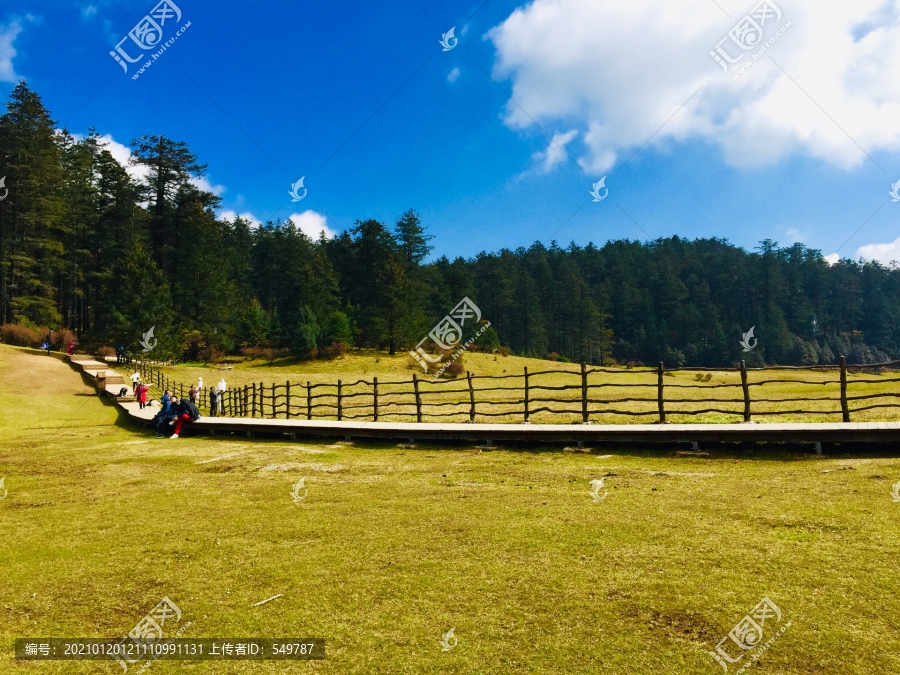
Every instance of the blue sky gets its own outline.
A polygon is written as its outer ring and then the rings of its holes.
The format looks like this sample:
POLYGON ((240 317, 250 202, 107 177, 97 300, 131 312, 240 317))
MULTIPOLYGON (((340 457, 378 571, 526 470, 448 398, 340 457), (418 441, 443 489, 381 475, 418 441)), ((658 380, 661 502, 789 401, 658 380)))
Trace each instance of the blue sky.
MULTIPOLYGON (((556 239, 561 245, 621 238, 722 237, 750 249, 766 237, 784 244, 800 241, 826 253, 900 260, 900 206, 888 193, 900 177, 899 2, 864 0, 836 14, 781 0, 773 10, 735 1, 695 0, 680 6, 637 0, 625 7, 610 0, 460 1, 214 3, 203 0, 175 0, 182 16, 161 26, 166 41, 190 21, 190 25, 138 79, 131 79, 147 55, 125 73, 108 53, 154 7, 155 1, 57 2, 10 0, 0 15, 0 84, 7 95, 17 78, 26 78, 58 120, 73 133, 85 134, 90 126, 124 146, 140 134, 160 134, 186 142, 209 166, 207 180, 221 195, 226 213, 249 213, 260 220, 305 213, 303 223, 339 231, 366 217, 392 223, 406 208, 417 208, 433 236, 436 255, 465 256, 556 239), (745 16, 770 18, 760 31, 770 50, 735 80, 736 65, 725 73, 709 54, 745 16), (308 194, 293 204, 287 191, 303 175, 308 194), (588 191, 604 175, 608 197, 595 203, 588 191), (440 37, 455 25, 456 47, 443 52, 440 37)), ((745 57, 753 53, 728 40, 721 49, 745 57)), ((135 56, 140 50, 129 38, 123 49, 135 56)))

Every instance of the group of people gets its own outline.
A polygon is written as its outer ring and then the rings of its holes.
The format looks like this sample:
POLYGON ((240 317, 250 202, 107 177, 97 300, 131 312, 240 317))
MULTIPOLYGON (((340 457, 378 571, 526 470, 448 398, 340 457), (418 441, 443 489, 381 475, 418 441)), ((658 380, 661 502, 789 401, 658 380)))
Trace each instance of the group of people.
MULTIPOLYGON (((198 408, 199 398, 203 385, 203 381, 200 377, 197 385, 192 385, 187 398, 178 396, 167 390, 160 399, 161 410, 155 415, 152 421, 157 436, 164 436, 165 426, 174 426, 174 432, 169 438, 179 438, 184 424, 196 421, 200 416, 198 408)), ((216 385, 209 387, 209 407, 211 416, 216 416, 224 413, 224 393, 227 389, 227 385, 223 377, 216 385)), ((134 372, 130 377, 133 387, 133 394, 139 404, 139 409, 144 409, 148 404, 148 397, 149 387, 141 378, 140 373, 134 372)), ((123 388, 120 392, 120 396, 124 395, 127 390, 123 388)))
POLYGON ((179 438, 184 424, 193 422, 201 417, 194 401, 190 399, 182 398, 166 390, 160 400, 161 410, 154 416, 152 423, 156 431, 156 437, 166 436, 168 426, 174 426, 173 433, 170 438, 175 439, 179 438))
MULTIPOLYGON (((227 389, 227 385, 223 377, 216 385, 208 387, 208 399, 210 415, 216 417, 219 413, 224 414, 224 393, 227 389)), ((200 404, 199 398, 203 388, 203 380, 200 376, 196 385, 192 385, 189 391, 190 400, 196 405, 200 404)))

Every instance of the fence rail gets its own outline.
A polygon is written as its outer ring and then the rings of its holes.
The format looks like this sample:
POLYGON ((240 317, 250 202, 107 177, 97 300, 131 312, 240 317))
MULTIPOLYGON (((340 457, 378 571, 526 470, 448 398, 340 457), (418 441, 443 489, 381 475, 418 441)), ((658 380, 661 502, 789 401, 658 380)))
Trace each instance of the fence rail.
MULTIPOLYGON (((900 362, 848 366, 843 356, 837 366, 747 368, 743 360, 736 368, 665 368, 662 362, 655 368, 616 369, 581 365, 580 370, 547 370, 495 376, 477 376, 467 372, 464 378, 449 380, 431 380, 413 375, 411 380, 359 379, 351 382, 317 383, 286 382, 282 384, 254 383, 225 391, 220 404, 224 415, 236 417, 394 421, 461 421, 491 420, 502 417, 529 422, 534 415, 567 416, 572 423, 602 421, 605 417, 650 418, 664 424, 669 416, 726 415, 748 422, 755 416, 790 415, 840 415, 842 422, 850 422, 850 414, 876 409, 900 408, 900 391, 881 391, 848 395, 848 373, 872 373, 895 369, 892 374, 900 374, 900 362), (795 385, 818 388, 817 396, 765 395, 750 396, 752 392, 766 393, 768 389, 795 385), (751 382, 753 372, 785 371, 786 376, 797 373, 801 379, 765 377, 751 382), (695 373, 696 381, 687 383, 666 382, 677 374, 695 373), (803 373, 834 373, 837 378, 817 380, 803 379, 803 373), (795 406, 791 409, 772 409, 773 405, 811 403, 815 406, 795 406), (708 383, 714 373, 734 382, 708 383), (633 392, 615 393, 627 387, 633 392), (625 377, 631 381, 608 381, 625 377), (724 396, 710 396, 721 391, 724 396)), ((140 372, 156 397, 167 389, 184 397, 191 388, 168 377, 158 363, 124 357, 120 360, 140 372)), ((900 377, 853 378, 851 385, 889 385, 900 381, 900 377)), ((210 412, 207 388, 197 394, 202 415, 210 412)))

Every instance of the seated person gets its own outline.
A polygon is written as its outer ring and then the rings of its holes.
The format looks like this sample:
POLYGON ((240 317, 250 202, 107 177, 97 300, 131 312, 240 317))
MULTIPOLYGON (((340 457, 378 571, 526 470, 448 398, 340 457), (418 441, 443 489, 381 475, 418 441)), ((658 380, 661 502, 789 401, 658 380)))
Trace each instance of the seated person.
POLYGON ((176 409, 178 401, 178 397, 173 394, 168 402, 168 406, 164 405, 162 409, 155 415, 151 422, 156 432, 156 436, 160 437, 165 435, 166 428, 170 423, 174 423, 177 413, 176 409))
POLYGON ((176 410, 177 417, 169 422, 169 425, 175 425, 174 433, 170 438, 174 439, 179 438, 184 423, 191 423, 200 418, 199 412, 195 404, 191 400, 182 398, 178 403, 176 410))

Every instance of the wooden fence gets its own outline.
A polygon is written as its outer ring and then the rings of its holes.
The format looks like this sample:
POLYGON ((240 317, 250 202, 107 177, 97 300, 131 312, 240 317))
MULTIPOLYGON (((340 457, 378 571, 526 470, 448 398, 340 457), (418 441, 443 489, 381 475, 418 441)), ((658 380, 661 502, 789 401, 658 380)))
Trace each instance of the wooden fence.
MULTIPOLYGON (((656 369, 641 368, 625 369, 581 366, 580 370, 548 370, 496 376, 476 376, 470 373, 455 380, 436 380, 413 375, 411 380, 338 380, 334 383, 288 382, 281 384, 256 383, 226 390, 222 399, 225 416, 243 417, 393 421, 531 421, 536 414, 559 423, 601 421, 610 416, 656 418, 654 422, 665 423, 668 416, 723 415, 749 422, 752 418, 776 415, 840 415, 843 422, 850 422, 850 414, 878 408, 899 408, 897 389, 848 395, 848 371, 858 376, 849 380, 851 385, 895 385, 900 361, 848 367, 843 356, 838 366, 747 368, 742 360, 737 368, 688 368, 666 369, 661 362, 656 369), (773 396, 779 391, 807 386, 824 391, 822 396, 773 396), (837 375, 833 378, 810 380, 815 375, 837 375), (723 382, 708 383, 714 374, 723 382), (696 381, 682 381, 692 373, 696 381), (753 374, 761 374, 763 378, 750 380, 753 374), (677 376, 681 381, 666 381, 677 376)), ((191 387, 170 379, 155 362, 125 359, 159 394, 166 389, 184 397, 191 387)), ((209 414, 208 388, 199 393, 200 414, 209 414)))

